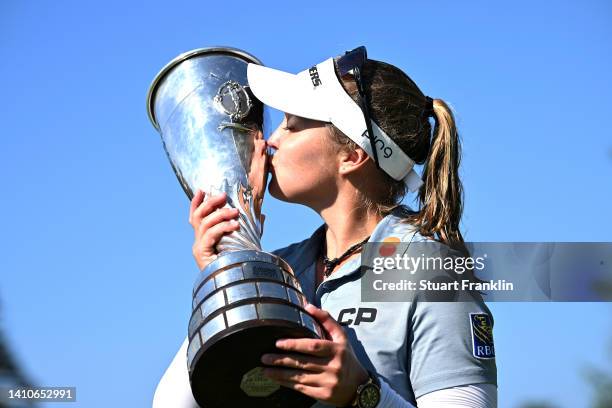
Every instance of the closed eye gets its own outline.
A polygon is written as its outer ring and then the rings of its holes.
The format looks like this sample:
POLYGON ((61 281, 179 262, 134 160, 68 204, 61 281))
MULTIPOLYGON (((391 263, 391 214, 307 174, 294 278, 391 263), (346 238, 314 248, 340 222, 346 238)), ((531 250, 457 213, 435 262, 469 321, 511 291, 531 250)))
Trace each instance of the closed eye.
POLYGON ((294 131, 296 127, 296 123, 295 123, 297 119, 295 116, 289 114, 285 114, 285 117, 283 130, 294 131))

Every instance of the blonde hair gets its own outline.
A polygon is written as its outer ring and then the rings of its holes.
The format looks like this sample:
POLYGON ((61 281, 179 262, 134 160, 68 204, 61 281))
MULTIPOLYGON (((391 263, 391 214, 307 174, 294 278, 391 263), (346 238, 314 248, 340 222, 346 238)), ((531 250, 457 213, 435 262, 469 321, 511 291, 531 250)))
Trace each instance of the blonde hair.
MULTIPOLYGON (((426 109, 427 100, 416 84, 404 73, 392 65, 379 61, 367 60, 363 68, 362 77, 364 88, 369 100, 371 117, 394 141, 406 154, 418 164, 423 164, 423 184, 418 192, 419 211, 404 214, 404 220, 414 225, 423 236, 430 237, 464 253, 467 251, 459 226, 463 210, 463 188, 458 174, 461 155, 461 143, 452 111, 442 99, 433 99, 433 132, 426 109)), ((386 186, 384 194, 377 196, 360 193, 360 199, 364 207, 385 215, 397 207, 407 192, 404 183, 393 179, 378 168, 374 177, 386 186)), ((338 149, 348 151, 359 147, 333 125, 328 124, 332 140, 338 149)), ((359 105, 361 100, 352 76, 348 75, 341 78, 344 88, 359 105)))

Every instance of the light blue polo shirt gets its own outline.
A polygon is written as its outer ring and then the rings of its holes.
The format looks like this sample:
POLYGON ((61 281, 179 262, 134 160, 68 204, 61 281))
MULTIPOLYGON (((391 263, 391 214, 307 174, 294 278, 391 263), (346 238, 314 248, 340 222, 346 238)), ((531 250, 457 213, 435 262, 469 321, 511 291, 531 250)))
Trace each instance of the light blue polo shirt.
MULTIPOLYGON (((375 372, 406 400, 416 406, 416 398, 433 391, 461 385, 484 383, 497 384, 497 376, 493 345, 491 336, 486 353, 478 351, 478 340, 473 336, 479 334, 473 317, 484 319, 492 329, 493 323, 492 314, 480 296, 461 302, 428 302, 414 299, 403 302, 361 302, 360 255, 344 264, 316 288, 315 262, 322 247, 325 229, 322 225, 310 238, 273 252, 290 264, 309 302, 327 311, 343 325, 355 353, 366 369, 375 372)), ((386 238, 395 237, 404 243, 424 242, 429 241, 419 234, 412 225, 401 221, 401 216, 407 209, 399 207, 378 223, 368 242, 381 242, 386 238)))

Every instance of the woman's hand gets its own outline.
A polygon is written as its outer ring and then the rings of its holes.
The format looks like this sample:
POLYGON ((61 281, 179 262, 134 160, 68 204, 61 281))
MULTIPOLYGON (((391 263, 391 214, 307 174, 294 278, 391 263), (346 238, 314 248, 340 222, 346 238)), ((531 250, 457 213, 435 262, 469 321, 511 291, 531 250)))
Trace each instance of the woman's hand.
POLYGON ((323 402, 337 406, 347 406, 354 400, 358 386, 366 382, 368 378, 368 373, 355 356, 342 327, 327 312, 308 304, 306 310, 318 320, 331 336, 331 340, 304 339, 281 339, 276 344, 277 348, 287 352, 287 354, 264 354, 261 359, 264 364, 276 366, 283 368, 264 368, 264 374, 284 386, 298 391, 323 402))
POLYGON ((200 190, 198 190, 191 201, 190 209, 189 222, 194 229, 195 237, 195 241, 192 248, 193 255, 198 266, 201 270, 205 267, 217 257, 216 246, 224 234, 239 230, 239 224, 237 220, 239 212, 234 208, 223 208, 227 202, 226 193, 210 196, 204 203, 205 193, 200 190))

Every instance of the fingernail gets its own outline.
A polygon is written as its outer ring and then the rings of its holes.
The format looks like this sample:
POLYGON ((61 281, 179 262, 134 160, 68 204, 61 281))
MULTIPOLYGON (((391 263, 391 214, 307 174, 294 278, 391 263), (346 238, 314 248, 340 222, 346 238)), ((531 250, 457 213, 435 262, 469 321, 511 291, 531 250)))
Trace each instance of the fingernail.
POLYGON ((275 345, 277 348, 281 348, 284 347, 285 343, 285 341, 281 339, 282 340, 277 340, 275 344, 275 345))
POLYGON ((264 364, 268 364, 270 363, 270 359, 269 359, 268 355, 262 355, 260 361, 264 364))

